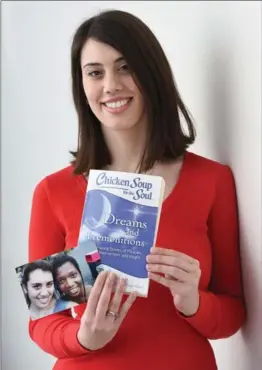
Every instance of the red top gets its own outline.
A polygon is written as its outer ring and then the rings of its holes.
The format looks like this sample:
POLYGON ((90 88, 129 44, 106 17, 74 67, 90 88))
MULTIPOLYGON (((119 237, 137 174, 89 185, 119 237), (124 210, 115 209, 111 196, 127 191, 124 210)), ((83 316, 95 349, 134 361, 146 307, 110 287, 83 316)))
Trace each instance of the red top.
MULTIPOLYGON (((200 306, 198 312, 192 317, 186 318, 179 314, 174 305, 168 289, 154 282, 150 283, 149 298, 137 298, 114 339, 104 348, 94 352, 90 352, 81 347, 77 340, 77 333, 85 304, 76 307, 77 318, 72 318, 70 309, 29 323, 30 336, 44 351, 58 358, 54 370, 131 370, 143 368, 153 370, 167 369, 172 370, 213 370, 217 369, 213 351, 208 340, 228 337, 236 333, 244 321, 245 311, 242 296, 236 196, 233 176, 229 167, 191 153, 187 151, 178 183, 163 204, 157 241, 158 246, 178 250, 199 260, 202 272, 200 284, 200 306)), ((29 240, 29 258, 30 262, 78 245, 77 244, 87 182, 83 175, 73 175, 71 165, 43 179, 36 187, 33 198, 29 240)))

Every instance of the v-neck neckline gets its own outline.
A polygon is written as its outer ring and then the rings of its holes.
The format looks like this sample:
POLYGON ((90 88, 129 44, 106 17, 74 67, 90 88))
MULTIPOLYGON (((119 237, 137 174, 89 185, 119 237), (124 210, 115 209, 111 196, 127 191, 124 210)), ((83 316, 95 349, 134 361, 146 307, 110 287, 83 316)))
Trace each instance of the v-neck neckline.
POLYGON ((186 151, 185 150, 183 162, 181 168, 179 172, 178 178, 175 184, 170 192, 167 196, 163 201, 162 206, 162 212, 166 212, 165 211, 173 202, 179 195, 181 187, 183 187, 183 184, 188 165, 190 154, 190 152, 186 151))

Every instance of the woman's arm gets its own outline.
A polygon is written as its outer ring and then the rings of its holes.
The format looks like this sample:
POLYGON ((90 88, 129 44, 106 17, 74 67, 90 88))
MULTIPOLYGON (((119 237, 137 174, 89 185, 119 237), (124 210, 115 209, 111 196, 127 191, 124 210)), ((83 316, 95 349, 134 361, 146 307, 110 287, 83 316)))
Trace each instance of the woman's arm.
POLYGON ((217 339, 229 337, 237 332, 243 324, 245 317, 245 309, 241 275, 241 266, 239 246, 237 200, 234 179, 231 171, 228 166, 223 166, 218 176, 216 192, 212 209, 208 221, 208 231, 211 244, 213 260, 212 265, 212 278, 209 291, 200 291, 200 305, 196 314, 191 317, 185 317, 181 315, 189 323, 201 334, 210 339, 217 339))
MULTIPOLYGON (((31 262, 35 260, 44 258, 55 253, 62 252, 65 247, 65 236, 61 226, 58 223, 52 210, 52 205, 49 198, 47 179, 43 179, 37 186, 34 192, 33 197, 29 233, 29 261, 31 262)), ((30 320, 29 325, 29 332, 30 336, 35 343, 46 352, 58 358, 81 355, 88 352, 79 343, 76 336, 80 326, 80 321, 72 319, 71 310, 61 312, 36 320, 30 320)))

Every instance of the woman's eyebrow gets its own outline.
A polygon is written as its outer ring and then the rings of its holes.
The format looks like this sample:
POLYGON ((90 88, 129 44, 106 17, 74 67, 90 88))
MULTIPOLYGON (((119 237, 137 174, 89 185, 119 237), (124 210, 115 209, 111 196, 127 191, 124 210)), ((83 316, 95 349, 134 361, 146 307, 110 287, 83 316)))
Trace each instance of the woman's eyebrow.
MULTIPOLYGON (((89 62, 87 63, 82 67, 84 68, 88 66, 90 67, 91 66, 100 66, 104 65, 98 62, 89 62)), ((114 64, 118 63, 119 61, 123 61, 124 59, 124 57, 120 56, 122 57, 118 57, 114 62, 114 64)))

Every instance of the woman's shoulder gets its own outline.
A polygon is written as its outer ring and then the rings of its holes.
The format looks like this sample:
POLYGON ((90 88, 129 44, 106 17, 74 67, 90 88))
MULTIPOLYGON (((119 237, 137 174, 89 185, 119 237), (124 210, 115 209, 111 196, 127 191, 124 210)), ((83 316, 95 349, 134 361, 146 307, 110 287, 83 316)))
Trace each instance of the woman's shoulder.
POLYGON ((42 193, 44 192, 48 194, 49 193, 55 194, 68 193, 69 190, 75 188, 75 185, 79 183, 80 185, 84 186, 84 178, 82 175, 78 175, 74 174, 74 169, 73 165, 69 165, 65 167, 46 175, 41 179, 38 182, 35 187, 35 192, 42 193))
POLYGON ((73 165, 69 165, 65 167, 64 167, 46 175, 41 179, 40 178, 39 184, 47 183, 52 186, 63 184, 66 182, 74 181, 79 175, 75 175, 74 173, 74 169, 73 165))
POLYGON ((191 170, 193 172, 197 173, 199 178, 200 174, 210 178, 217 178, 217 176, 220 176, 227 173, 232 173, 231 168, 229 164, 228 163, 224 163, 221 161, 216 160, 193 152, 187 152, 186 157, 186 161, 188 166, 191 170))
POLYGON ((188 184, 193 184, 195 189, 204 189, 208 193, 213 193, 222 188, 225 190, 230 189, 234 189, 235 185, 235 181, 233 171, 230 164, 221 162, 192 152, 187 152, 185 167, 186 171, 185 172, 188 184))
POLYGON ((63 310, 69 309, 74 307, 79 304, 75 303, 77 302, 63 300, 59 298, 59 299, 56 300, 55 311, 55 312, 59 312, 63 310))
POLYGON ((196 165, 201 166, 204 168, 216 170, 220 171, 219 170, 226 165, 226 164, 222 162, 206 156, 192 152, 187 151, 186 154, 188 161, 196 165))

